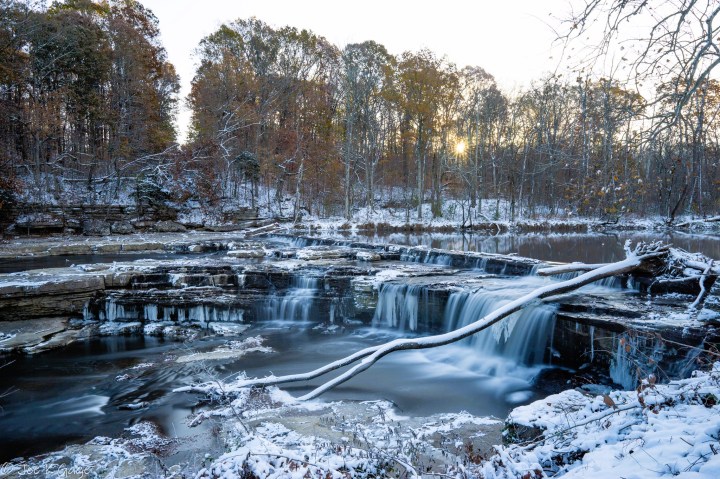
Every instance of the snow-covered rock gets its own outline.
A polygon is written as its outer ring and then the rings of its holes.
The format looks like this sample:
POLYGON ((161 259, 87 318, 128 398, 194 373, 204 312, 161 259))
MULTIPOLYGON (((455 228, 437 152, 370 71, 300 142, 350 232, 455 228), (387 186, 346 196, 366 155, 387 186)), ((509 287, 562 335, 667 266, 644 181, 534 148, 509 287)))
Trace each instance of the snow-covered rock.
POLYGON ((515 409, 507 419, 506 438, 512 444, 496 447, 496 453, 474 471, 482 478, 519 478, 564 477, 572 478, 607 477, 649 478, 676 476, 691 478, 720 478, 720 363, 715 363, 710 371, 696 371, 691 378, 657 385, 653 376, 644 379, 636 391, 617 391, 598 396, 585 394, 576 390, 569 390, 515 409))

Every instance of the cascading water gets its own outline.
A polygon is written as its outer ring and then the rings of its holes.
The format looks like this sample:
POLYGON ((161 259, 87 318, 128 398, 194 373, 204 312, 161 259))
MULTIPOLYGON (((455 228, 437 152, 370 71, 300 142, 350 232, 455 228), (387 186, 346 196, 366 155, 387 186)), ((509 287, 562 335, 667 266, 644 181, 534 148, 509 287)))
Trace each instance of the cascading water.
POLYGON ((98 320, 110 322, 124 322, 133 321, 154 322, 159 321, 167 323, 171 322, 184 323, 200 323, 204 325, 214 322, 243 322, 244 311, 238 308, 209 304, 202 304, 191 306, 160 305, 153 303, 140 305, 119 303, 114 298, 109 298, 102 304, 97 313, 93 313, 86 304, 83 313, 85 320, 98 320))
POLYGON ((313 277, 304 277, 292 276, 290 287, 285 294, 280 296, 274 295, 267 299, 264 303, 262 309, 264 319, 275 320, 286 320, 308 322, 310 319, 313 303, 321 284, 321 278, 313 277))
MULTIPOLYGON (((545 364, 547 353, 551 347, 556 307, 550 304, 531 304, 487 329, 442 352, 431 352, 425 353, 435 361, 449 363, 482 375, 499 376, 513 375, 529 379, 538 372, 537 366, 545 364)), ((508 281, 496 282, 489 281, 487 289, 476 291, 458 291, 450 294, 443 313, 441 324, 445 331, 452 331, 474 322, 521 295, 552 280, 535 276, 529 276, 508 281)), ((423 284, 384 283, 380 286, 373 324, 375 328, 394 329, 401 333, 410 331, 422 334, 432 333, 427 287, 423 284)))
MULTIPOLYGON (((486 374, 503 374, 516 365, 527 366, 542 364, 551 341, 555 318, 555 306, 544 304, 529 305, 487 329, 465 340, 465 344, 471 347, 476 354, 484 358, 482 361, 472 361, 482 366, 486 374), (490 358, 500 359, 499 361, 490 358)), ((455 330, 476 321, 514 299, 511 290, 491 291, 482 290, 477 292, 457 292, 450 295, 445 312, 445 327, 447 331, 455 330)))
POLYGON ((451 266, 453 259, 451 255, 439 253, 431 250, 424 251, 422 250, 408 250, 403 252, 400 257, 401 261, 438 265, 447 266, 451 266))
MULTIPOLYGON (((422 296, 426 303, 427 295, 427 290, 421 285, 384 283, 380 286, 377 305, 372 323, 376 327, 384 327, 397 329, 401 332, 407 330, 414 332, 418 330, 418 324, 419 304, 422 296)), ((423 313, 427 313, 427 308, 423 308, 423 313)))
MULTIPOLYGON (((623 289, 625 281, 619 277, 611 276, 597 281, 591 284, 592 286, 596 286, 614 289, 623 289)), ((560 281, 565 281, 576 278, 583 273, 579 272, 569 272, 567 273, 563 273, 553 276, 554 279, 560 281)), ((631 281, 628 287, 635 288, 631 281)), ((531 273, 536 275, 536 270, 531 273)))

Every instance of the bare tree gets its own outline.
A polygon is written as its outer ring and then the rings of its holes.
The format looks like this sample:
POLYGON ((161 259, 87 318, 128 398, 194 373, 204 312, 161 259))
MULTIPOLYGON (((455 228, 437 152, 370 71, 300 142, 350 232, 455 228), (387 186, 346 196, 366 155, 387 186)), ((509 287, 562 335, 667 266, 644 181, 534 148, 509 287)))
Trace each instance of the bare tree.
POLYGON ((682 110, 691 100, 702 92, 703 85, 710 79, 713 71, 720 63, 720 4, 715 0, 587 0, 584 8, 569 18, 570 29, 564 39, 577 40, 599 26, 602 30, 601 38, 596 47, 595 54, 586 59, 593 63, 603 56, 621 51, 620 59, 631 67, 631 75, 639 88, 648 82, 655 84, 669 78, 672 82, 672 88, 659 92, 656 103, 659 107, 663 105, 669 108, 658 108, 653 133, 674 125, 679 121, 682 110))

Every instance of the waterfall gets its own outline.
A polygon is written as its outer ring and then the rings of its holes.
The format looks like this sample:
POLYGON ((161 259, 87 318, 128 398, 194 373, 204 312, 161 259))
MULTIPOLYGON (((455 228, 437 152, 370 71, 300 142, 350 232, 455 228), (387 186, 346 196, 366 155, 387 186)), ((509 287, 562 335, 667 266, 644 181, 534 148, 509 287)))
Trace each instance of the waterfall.
POLYGON ((401 261, 447 266, 452 266, 453 262, 453 257, 450 255, 431 250, 425 250, 416 249, 412 250, 407 250, 402 253, 400 257, 401 261))
MULTIPOLYGON (((401 331, 409 330, 415 332, 418 328, 418 317, 420 300, 421 294, 425 305, 427 304, 427 290, 421 285, 395 284, 390 283, 382 283, 380 287, 377 304, 372 322, 373 326, 395 328, 401 331)), ((426 314, 428 308, 424 307, 422 312, 426 314)))
POLYGON ((290 320, 306 322, 310 320, 314 298, 315 298, 321 284, 321 278, 292 276, 290 287, 283 295, 273 295, 264 302, 262 309, 264 319, 277 320, 290 320))
MULTIPOLYGON (((624 282, 622 278, 611 276, 597 281, 585 287, 592 286, 597 286, 614 289, 624 289, 624 282)), ((576 278, 583 273, 579 272, 568 272, 551 276, 556 280, 561 281, 565 281, 576 278)), ((630 281, 627 287, 631 289, 637 289, 637 288, 633 281, 630 281)), ((537 268, 530 274, 537 275, 537 268)))
POLYGON ((226 323, 231 322, 243 322, 244 310, 230 306, 201 304, 192 306, 159 305, 155 303, 143 304, 125 304, 119 303, 113 298, 108 298, 100 308, 96 316, 86 304, 83 314, 85 320, 97 320, 111 322, 126 322, 130 321, 159 322, 169 323, 174 322, 182 324, 193 322, 205 323, 218 322, 226 323))
MULTIPOLYGON (((481 355, 505 358, 515 363, 529 366, 543 363, 548 345, 551 341, 555 318, 555 307, 547 304, 532 304, 467 339, 464 342, 481 355)), ((448 332, 465 326, 481 318, 514 299, 507 290, 497 291, 481 291, 475 292, 457 292, 450 295, 445 311, 445 327, 448 332)))

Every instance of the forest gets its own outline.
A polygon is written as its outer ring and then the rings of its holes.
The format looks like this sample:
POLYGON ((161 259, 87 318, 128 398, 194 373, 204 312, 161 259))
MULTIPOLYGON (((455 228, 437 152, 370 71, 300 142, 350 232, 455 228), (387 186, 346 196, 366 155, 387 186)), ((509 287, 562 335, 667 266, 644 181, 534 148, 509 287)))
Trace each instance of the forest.
POLYGON ((404 208, 407 221, 421 216, 422 203, 431 204, 433 217, 442 217, 449 199, 471 213, 483 201, 508 203, 510 219, 544 216, 609 218, 658 215, 671 220, 678 215, 715 216, 720 205, 720 82, 709 74, 686 75, 670 70, 639 90, 614 77, 599 77, 578 68, 577 75, 548 74, 521 91, 505 92, 481 65, 462 66, 429 49, 393 53, 374 41, 337 46, 317 33, 292 26, 273 27, 254 17, 227 22, 202 40, 196 50, 197 67, 189 98, 179 98, 179 79, 160 41, 160 24, 152 12, 136 0, 67 0, 49 5, 25 0, 1 0, 0 11, 0 214, 8 215, 12 204, 108 204, 137 201, 141 194, 174 204, 193 203, 209 210, 224 204, 265 206, 285 218, 351 216, 360 209, 404 208), (186 102, 193 114, 188 139, 178 144, 174 120, 180 102, 186 102))

